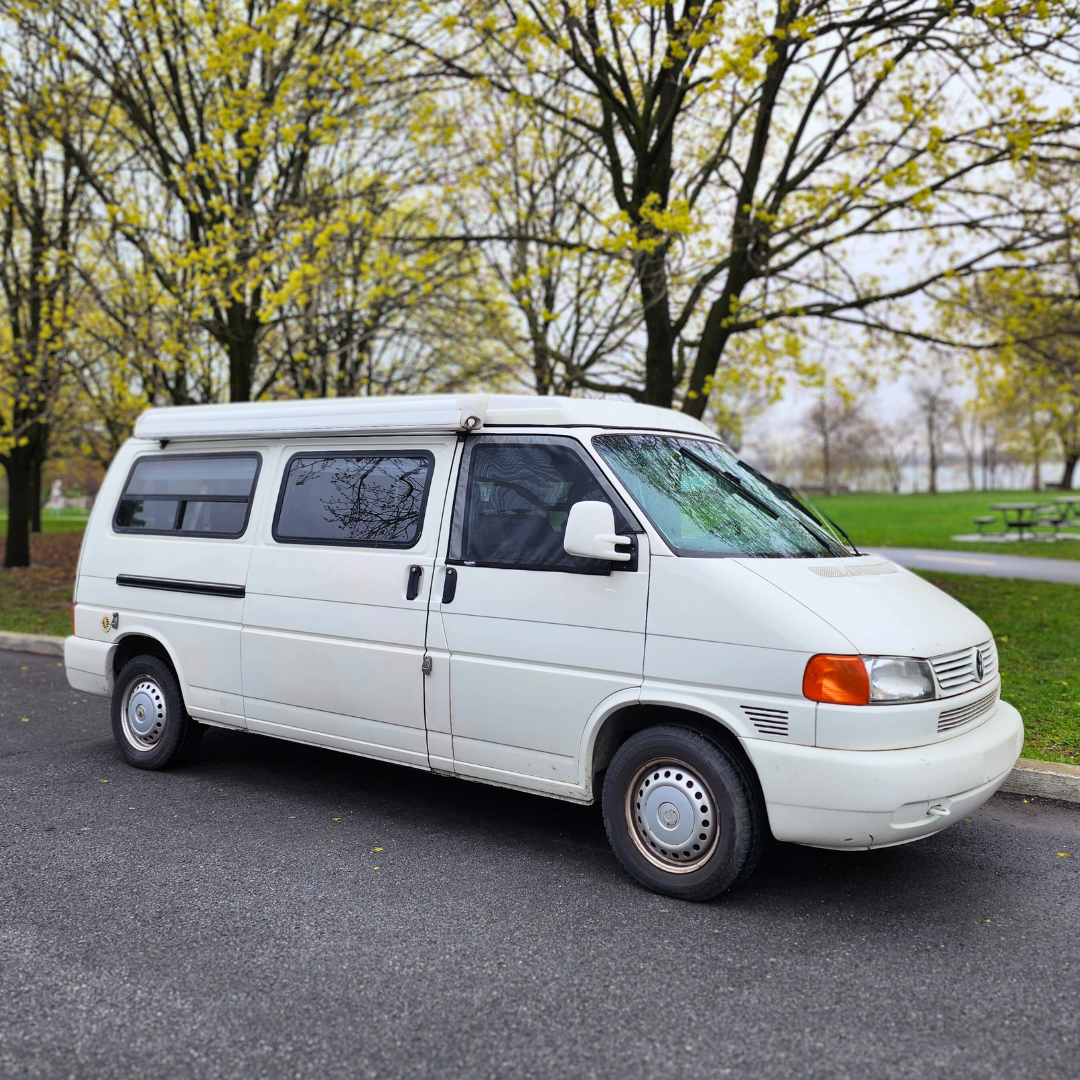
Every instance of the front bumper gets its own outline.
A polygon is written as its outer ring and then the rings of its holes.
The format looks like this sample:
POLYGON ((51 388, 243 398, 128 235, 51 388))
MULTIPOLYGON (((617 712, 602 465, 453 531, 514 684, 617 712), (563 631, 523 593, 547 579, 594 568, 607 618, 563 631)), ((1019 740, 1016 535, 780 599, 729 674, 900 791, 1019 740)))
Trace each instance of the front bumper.
POLYGON ((1018 710, 1002 700, 991 718, 964 734, 925 746, 896 750, 860 751, 829 749, 747 738, 741 741, 761 781, 773 835, 779 840, 840 850, 858 850, 906 843, 928 836, 959 820, 990 798, 1007 778, 1023 746, 1023 724, 1018 710))

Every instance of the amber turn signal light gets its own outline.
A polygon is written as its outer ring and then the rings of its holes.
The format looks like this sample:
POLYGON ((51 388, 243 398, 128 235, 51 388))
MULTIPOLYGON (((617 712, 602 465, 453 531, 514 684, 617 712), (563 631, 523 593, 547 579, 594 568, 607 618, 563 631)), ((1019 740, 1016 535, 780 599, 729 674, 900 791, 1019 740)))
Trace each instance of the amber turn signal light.
POLYGON ((870 681, 865 664, 859 656, 819 654, 811 658, 806 667, 803 682, 803 695, 811 700, 826 703, 866 705, 870 699, 870 681))

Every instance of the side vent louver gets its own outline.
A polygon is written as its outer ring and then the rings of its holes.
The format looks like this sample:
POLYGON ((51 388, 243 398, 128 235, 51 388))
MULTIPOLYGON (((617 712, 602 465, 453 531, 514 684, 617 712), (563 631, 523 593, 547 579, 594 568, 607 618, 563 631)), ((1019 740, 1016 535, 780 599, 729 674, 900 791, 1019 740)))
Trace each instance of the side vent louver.
POLYGON ((741 707, 757 730, 762 734, 780 737, 787 737, 789 733, 788 722, 788 712, 784 710, 745 705, 741 707))

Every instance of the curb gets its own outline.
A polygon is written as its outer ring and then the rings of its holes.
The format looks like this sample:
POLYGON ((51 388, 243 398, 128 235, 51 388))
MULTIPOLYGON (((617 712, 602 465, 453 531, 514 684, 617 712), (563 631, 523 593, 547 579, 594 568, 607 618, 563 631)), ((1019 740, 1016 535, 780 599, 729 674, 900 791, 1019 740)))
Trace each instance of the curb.
POLYGON ((1026 796, 1033 796, 1080 804, 1080 766, 1029 759, 1021 759, 1000 789, 1004 792, 1026 796))
POLYGON ((0 649, 4 650, 63 657, 65 638, 56 636, 8 632, 0 632, 0 649))
MULTIPOLYGON (((1006 793, 1046 798, 1080 804, 1080 766, 1021 758, 999 790, 1006 793)), ((64 637, 7 632, 0 631, 0 650, 30 653, 62 657, 64 653, 64 637)))

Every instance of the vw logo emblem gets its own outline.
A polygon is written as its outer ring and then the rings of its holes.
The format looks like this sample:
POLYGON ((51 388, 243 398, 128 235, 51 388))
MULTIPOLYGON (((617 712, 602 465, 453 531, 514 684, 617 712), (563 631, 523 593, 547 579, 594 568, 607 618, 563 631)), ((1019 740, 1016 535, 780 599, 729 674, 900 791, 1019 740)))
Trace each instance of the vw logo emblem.
POLYGON ((981 651, 977 650, 976 652, 975 665, 975 670, 978 681, 982 681, 984 674, 984 665, 981 651))

